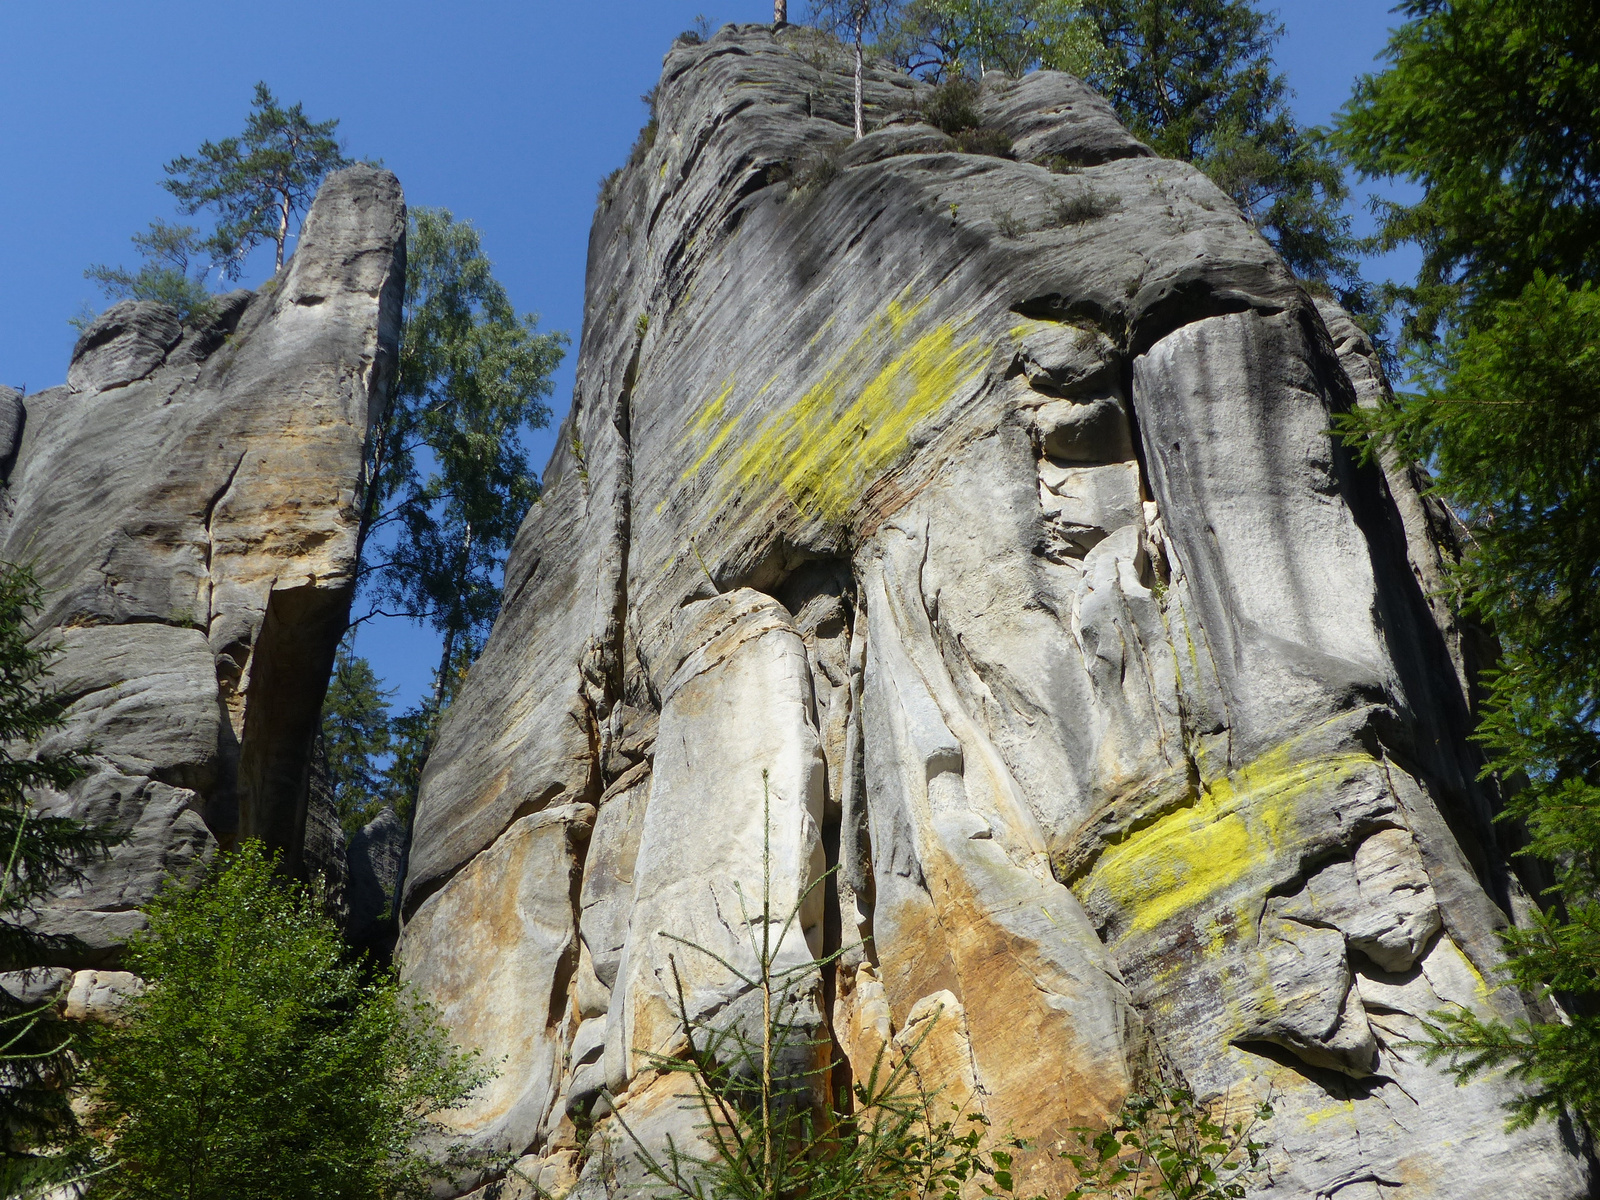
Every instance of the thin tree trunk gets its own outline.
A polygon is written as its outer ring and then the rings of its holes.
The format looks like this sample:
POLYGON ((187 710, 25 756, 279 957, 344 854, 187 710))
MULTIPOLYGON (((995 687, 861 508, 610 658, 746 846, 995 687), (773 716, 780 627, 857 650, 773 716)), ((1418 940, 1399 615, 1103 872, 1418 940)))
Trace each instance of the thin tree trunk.
MULTIPOLYGON (((431 707, 436 721, 443 703, 447 675, 453 655, 455 633, 453 630, 446 633, 432 696, 431 707)), ((430 733, 427 749, 431 750, 432 737, 430 733)))
POLYGON ((864 136, 864 89, 863 85, 864 65, 864 53, 863 46, 865 15, 864 11, 858 10, 855 25, 854 47, 855 51, 854 70, 854 137, 858 140, 864 136))
POLYGON ((281 195, 279 228, 276 239, 276 255, 275 272, 282 269, 285 253, 285 248, 290 211, 290 200, 288 192, 284 191, 281 195))
MULTIPOLYGON (((451 630, 446 633, 439 668, 436 677, 432 703, 435 722, 442 707, 446 690, 445 683, 453 654, 454 645, 457 635, 456 630, 451 630)), ((465 569, 473 540, 474 532, 470 522, 466 522, 462 546, 463 553, 462 562, 465 569)), ((432 738, 430 734, 428 748, 431 752, 432 738)))
POLYGON ((774 0, 774 14, 773 21, 775 28, 781 28, 787 24, 787 0, 774 0))

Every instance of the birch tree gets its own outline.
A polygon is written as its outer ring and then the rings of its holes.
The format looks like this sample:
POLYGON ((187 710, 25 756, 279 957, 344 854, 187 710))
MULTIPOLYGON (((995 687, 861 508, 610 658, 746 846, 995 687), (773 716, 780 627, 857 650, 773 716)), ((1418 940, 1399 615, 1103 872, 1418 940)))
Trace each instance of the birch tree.
POLYGON ((404 616, 433 627, 443 639, 432 694, 397 732, 397 742, 421 738, 422 746, 395 744, 393 753, 421 764, 437 716, 478 649, 499 607, 499 571, 523 517, 540 492, 520 435, 548 423, 551 376, 564 355, 565 334, 538 332, 536 315, 516 313, 504 288, 494 277, 477 229, 443 209, 417 208, 410 215, 403 331, 395 398, 372 440, 363 524, 362 586, 373 605, 366 616, 404 616))

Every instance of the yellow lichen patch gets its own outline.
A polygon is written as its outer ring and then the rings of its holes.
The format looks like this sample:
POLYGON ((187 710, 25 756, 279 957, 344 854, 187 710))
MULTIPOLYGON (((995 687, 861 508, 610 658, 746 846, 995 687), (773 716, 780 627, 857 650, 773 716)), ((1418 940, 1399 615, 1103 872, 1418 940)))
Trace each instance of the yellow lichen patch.
POLYGON ((692 422, 691 429, 697 440, 705 440, 705 448, 686 474, 685 478, 699 471, 704 465, 723 445, 736 427, 736 421, 725 419, 726 404, 735 387, 735 380, 731 375, 725 382, 719 393, 692 422), (720 424, 716 433, 707 438, 708 433, 720 424))
MULTIPOLYGON (((916 334, 912 330, 927 300, 914 304, 906 294, 887 305, 831 363, 821 378, 792 403, 760 420, 718 470, 726 485, 779 485, 800 510, 832 520, 842 519, 867 488, 905 453, 917 428, 936 415, 980 374, 988 358, 985 346, 948 321, 916 334)), ((740 413, 727 413, 732 381, 690 421, 689 433, 702 449, 682 478, 685 483, 719 456, 753 408, 754 397, 740 413)))
POLYGON ((1302 1119, 1305 1126, 1310 1129, 1314 1129, 1325 1121, 1335 1118, 1353 1119, 1355 1108, 1353 1101, 1343 1100, 1321 1109, 1304 1113, 1302 1119))
POLYGON ((1202 907, 1269 865, 1293 837, 1298 804, 1307 794, 1328 790, 1375 761, 1359 753, 1332 754, 1294 760, 1290 746, 1266 754, 1203 791, 1193 806, 1175 811, 1104 850, 1090 873, 1073 887, 1083 897, 1099 891, 1129 915, 1132 929, 1146 932, 1185 911, 1202 907))
POLYGON ((830 371, 791 407, 770 417, 742 449, 735 468, 742 483, 778 483, 800 509, 828 519, 840 519, 881 472, 893 465, 906 449, 916 428, 935 415, 983 368, 987 355, 978 339, 960 340, 954 325, 944 323, 912 340, 862 385, 857 382, 859 363, 847 361, 830 371))

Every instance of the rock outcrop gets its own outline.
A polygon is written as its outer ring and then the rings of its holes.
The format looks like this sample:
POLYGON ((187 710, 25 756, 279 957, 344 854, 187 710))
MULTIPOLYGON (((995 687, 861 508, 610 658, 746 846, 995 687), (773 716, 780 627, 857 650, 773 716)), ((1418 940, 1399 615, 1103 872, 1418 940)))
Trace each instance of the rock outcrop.
POLYGON ((336 642, 344 630, 353 586, 367 435, 386 405, 396 359, 404 268, 405 204, 392 173, 364 166, 336 173, 321 188, 288 266, 261 290, 222 296, 211 319, 186 328, 166 305, 133 301, 116 304, 83 332, 64 385, 23 398, 0 395, 0 464, 9 464, 0 523, 0 557, 34 563, 48 594, 37 637, 61 647, 52 682, 72 700, 65 727, 48 738, 48 748, 87 750, 93 772, 65 794, 40 796, 41 808, 109 827, 122 839, 81 885, 40 909, 41 930, 77 940, 60 965, 87 968, 111 965, 160 881, 244 836, 260 837, 300 868, 305 835, 309 755, 336 642))
POLYGON ((765 861, 778 915, 801 901, 785 962, 801 967, 843 949, 808 985, 813 1011, 860 1073, 886 1041, 919 1037, 946 1095, 1038 1146, 1020 1167, 1021 1195, 1064 1190, 1069 1168, 1053 1153, 1070 1127, 1101 1122, 1156 1062, 1230 1105, 1272 1099, 1265 1196, 1365 1200, 1502 1194, 1565 1200, 1590 1195, 1590 1160, 1571 1129, 1549 1125, 1507 1134, 1500 1106, 1514 1085, 1492 1075, 1460 1089, 1407 1046, 1428 1011, 1450 1004, 1516 1017, 1523 1001, 1491 986, 1501 926, 1524 910, 1469 743, 1469 649, 1425 590, 1440 571, 1434 531, 1405 471, 1361 467, 1328 433, 1331 416, 1383 386, 1371 348, 1335 309, 1320 310, 1238 209, 1196 168, 1154 158, 1080 82, 1052 72, 984 83, 981 118, 1013 143, 1015 158, 971 156, 915 116, 923 86, 887 73, 867 79, 872 133, 850 143, 847 71, 801 31, 733 28, 669 54, 657 98, 660 131, 605 193, 591 235, 585 322, 573 409, 505 573, 504 611, 442 729, 422 787, 402 906, 402 968, 502 1074, 450 1122, 476 1140, 562 1179, 583 1144, 582 1194, 631 1179, 611 1094, 641 1138, 690 1135, 697 1119, 648 1056, 682 1046, 669 994, 673 955, 693 1017, 719 1021, 748 1001, 734 973, 674 937, 745 965, 765 861))

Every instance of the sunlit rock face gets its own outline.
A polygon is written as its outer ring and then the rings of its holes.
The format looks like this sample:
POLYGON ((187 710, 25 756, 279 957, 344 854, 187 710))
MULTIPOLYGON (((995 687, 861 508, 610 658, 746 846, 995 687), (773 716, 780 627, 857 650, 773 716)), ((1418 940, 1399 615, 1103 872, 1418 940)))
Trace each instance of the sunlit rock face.
POLYGON ((1102 1122, 1156 1063, 1228 1106, 1271 1099, 1270 1166, 1255 1195, 1300 1198, 1587 1196, 1588 1161, 1568 1128, 1504 1132, 1504 1079, 1458 1088, 1406 1046, 1429 1011, 1450 1004, 1514 1017, 1521 1001, 1492 987, 1499 928, 1526 903, 1499 844, 1467 740, 1469 649, 1425 591, 1439 571, 1436 531, 1405 470, 1361 467, 1327 435, 1332 415, 1383 390, 1372 348, 1340 311, 1315 304, 1228 198, 1193 167, 1152 157, 1079 82, 1057 73, 985 82, 981 114, 1013 140, 1015 159, 967 155, 914 115, 922 85, 869 73, 869 136, 849 143, 849 75, 802 32, 740 26, 667 55, 655 139, 603 193, 591 238, 585 323, 572 412, 506 571, 503 613, 444 725, 423 785, 404 893, 403 968, 504 1074, 451 1123, 586 1195, 642 1186, 607 1093, 641 1139, 692 1136, 697 1121, 650 1058, 683 1047, 673 988, 697 1021, 739 1020, 764 881, 779 919, 799 903, 783 952, 801 982, 792 1020, 831 1037, 862 1074, 881 1045, 918 1043, 947 1095, 1036 1146, 1021 1168, 1021 1194, 1065 1190, 1070 1170, 1054 1153, 1071 1127, 1102 1122))
POLYGON ((61 647, 51 682, 71 700, 65 724, 43 748, 89 750, 93 771, 67 792, 39 797, 41 809, 107 826, 123 839, 81 885, 50 901, 38 915, 41 930, 71 939, 59 952, 64 966, 94 967, 113 962, 160 882, 241 837, 260 837, 301 870, 338 864, 301 862, 307 819, 307 766, 329 668, 347 617, 354 580, 366 440, 387 401, 395 363, 404 272, 405 208, 398 183, 390 172, 358 166, 329 177, 307 217, 295 252, 281 274, 257 291, 220 296, 213 319, 184 327, 170 308, 151 302, 119 302, 88 327, 74 350, 67 385, 0 403, 16 420, 0 420, 0 461, 12 459, 0 508, 0 558, 33 563, 48 596, 36 623, 39 638, 61 647))

